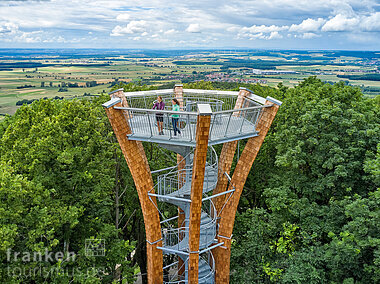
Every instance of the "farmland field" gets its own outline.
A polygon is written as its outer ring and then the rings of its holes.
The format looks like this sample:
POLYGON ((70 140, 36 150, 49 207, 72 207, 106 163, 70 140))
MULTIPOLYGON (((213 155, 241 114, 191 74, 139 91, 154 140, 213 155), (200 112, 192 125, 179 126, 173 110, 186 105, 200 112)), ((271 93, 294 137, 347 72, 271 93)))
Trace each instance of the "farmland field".
POLYGON ((22 103, 30 103, 36 99, 46 98, 69 99, 79 97, 95 95, 104 92, 108 92, 113 85, 119 82, 153 85, 158 86, 164 84, 187 83, 201 80, 216 82, 230 82, 250 84, 260 84, 275 87, 280 83, 286 86, 293 86, 298 84, 301 80, 310 76, 316 76, 324 81, 332 83, 342 81, 361 88, 366 95, 373 96, 380 94, 380 53, 374 52, 321 51, 317 52, 308 51, 266 51, 258 50, 236 51, 196 50, 184 51, 114 50, 69 50, 52 52, 52 50, 26 50, 0 49, 0 115, 13 114, 22 103))

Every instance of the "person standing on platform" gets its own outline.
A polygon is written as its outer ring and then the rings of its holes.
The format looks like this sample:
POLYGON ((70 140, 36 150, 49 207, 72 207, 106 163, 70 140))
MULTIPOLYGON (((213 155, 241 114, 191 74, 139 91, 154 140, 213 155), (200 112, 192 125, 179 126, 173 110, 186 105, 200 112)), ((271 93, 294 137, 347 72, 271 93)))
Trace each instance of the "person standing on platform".
MULTIPOLYGON (((178 127, 179 114, 172 114, 172 122, 174 134, 174 136, 177 136, 177 131, 179 135, 181 132, 178 127)), ((177 99, 172 99, 172 105, 173 103, 172 110, 179 113, 180 109, 179 103, 177 99)))
MULTIPOLYGON (((163 128, 163 118, 164 114, 162 113, 156 113, 156 118, 158 129, 159 135, 164 135, 163 128)), ((154 104, 154 105, 152 109, 160 110, 164 110, 165 108, 165 104, 162 100, 162 97, 158 95, 157 100, 154 104)))

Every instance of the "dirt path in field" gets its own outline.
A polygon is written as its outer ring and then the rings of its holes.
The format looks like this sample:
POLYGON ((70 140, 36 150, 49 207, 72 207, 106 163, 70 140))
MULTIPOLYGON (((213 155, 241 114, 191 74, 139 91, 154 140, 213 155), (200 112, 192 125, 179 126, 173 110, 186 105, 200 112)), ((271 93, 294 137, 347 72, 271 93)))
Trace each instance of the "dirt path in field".
POLYGON ((22 90, 16 91, 20 94, 28 93, 30 92, 45 91, 45 89, 24 89, 26 90, 22 90))

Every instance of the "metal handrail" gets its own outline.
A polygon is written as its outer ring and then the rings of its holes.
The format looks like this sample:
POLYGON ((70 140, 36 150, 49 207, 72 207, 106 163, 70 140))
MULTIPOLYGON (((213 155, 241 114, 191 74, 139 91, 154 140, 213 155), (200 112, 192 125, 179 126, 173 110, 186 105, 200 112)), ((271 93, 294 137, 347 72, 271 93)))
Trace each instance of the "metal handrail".
MULTIPOLYGON (((178 170, 165 174, 159 176, 157 185, 158 185, 157 193, 163 196, 173 194, 178 191, 179 196, 179 191, 183 186, 188 186, 186 182, 182 184, 179 180, 179 177, 184 176, 192 176, 193 168, 188 168, 186 169, 182 169, 178 170)), ((204 180, 205 184, 204 187, 207 191, 212 188, 216 187, 217 180, 214 181, 210 176, 217 175, 218 170, 215 162, 215 166, 211 165, 206 168, 204 180)))
POLYGON ((165 104, 166 109, 170 108, 171 104, 169 103, 172 99, 176 98, 184 103, 184 107, 181 109, 186 109, 187 103, 192 102, 192 103, 196 102, 201 103, 208 103, 217 108, 223 107, 224 101, 214 97, 194 96, 189 96, 184 94, 183 97, 176 97, 174 93, 165 93, 161 94, 155 93, 151 93, 144 96, 138 95, 140 96, 127 96, 126 94, 126 99, 130 108, 139 108, 150 109, 153 104, 157 102, 156 96, 160 96, 165 104), (146 101, 149 100, 149 102, 146 101))
POLYGON ((207 275, 199 279, 198 277, 198 282, 201 283, 201 281, 205 280, 209 278, 215 274, 215 260, 213 255, 211 251, 208 253, 209 259, 205 259, 204 256, 200 256, 200 258, 201 258, 209 265, 210 269, 210 273, 207 275), (210 259, 211 261, 211 266, 210 263, 210 259))
POLYGON ((193 112, 181 111, 182 112, 174 111, 163 110, 149 109, 140 108, 124 107, 119 107, 115 106, 114 108, 116 109, 133 111, 144 112, 158 113, 158 114, 162 113, 175 114, 182 114, 191 115, 195 115, 199 114, 197 112, 193 112))
MULTIPOLYGON (((164 247, 173 247, 177 246, 177 250, 179 250, 181 241, 186 243, 185 247, 186 249, 188 244, 188 240, 189 226, 182 226, 177 228, 162 228, 162 235, 164 247)), ((200 232, 206 235, 205 241, 201 245, 207 245, 211 244, 214 240, 216 235, 216 230, 217 214, 215 206, 212 200, 208 200, 210 205, 208 210, 202 210, 202 212, 207 214, 210 219, 210 221, 206 223, 201 223, 200 228, 200 232)), ((205 209, 204 205, 205 203, 204 201, 202 204, 202 209, 205 209)))
POLYGON ((242 111, 252 110, 256 109, 260 109, 264 108, 271 107, 274 105, 272 104, 270 105, 255 106, 251 107, 243 108, 228 110, 221 111, 215 112, 212 113, 212 115, 220 114, 231 113, 242 111))
MULTIPOLYGON (((182 143, 194 144, 196 137, 196 125, 198 114, 194 112, 181 112, 121 107, 114 108, 123 110, 125 119, 129 121, 130 132, 127 136, 143 139, 154 139, 158 141, 171 141, 171 143, 179 144, 182 143), (174 131, 174 121, 173 115, 179 116, 175 126, 179 129, 178 136, 174 131), (158 131, 158 122, 161 118, 164 135, 158 131)), ((212 113, 209 140, 214 143, 220 140, 228 139, 228 137, 237 137, 243 135, 255 135, 256 131, 255 127, 260 116, 264 108, 273 106, 271 105, 266 105, 216 112, 212 113)))
MULTIPOLYGON (((174 111, 163 110, 149 109, 142 108, 122 107, 118 107, 116 106, 113 108, 123 110, 138 111, 142 112, 143 111, 154 113, 160 113, 179 114, 198 115, 198 113, 196 112, 180 111, 182 112, 174 111)), ((219 114, 231 113, 246 110, 260 109, 265 108, 271 107, 274 105, 272 104, 268 104, 270 105, 265 105, 249 107, 236 109, 213 112, 212 115, 219 114)))
MULTIPOLYGON (((191 177, 193 168, 178 169, 179 162, 177 165, 169 168, 170 170, 168 173, 162 174, 157 177, 158 181, 154 186, 149 192, 150 192, 154 189, 160 195, 164 196, 175 192, 179 190, 184 186, 187 186, 186 181, 181 182, 182 177, 186 176, 191 177)), ((217 179, 211 183, 212 179, 211 178, 212 175, 217 175, 218 171, 218 165, 219 163, 217 154, 213 146, 209 146, 206 159, 206 165, 204 181, 206 182, 206 190, 216 187, 217 179)), ((194 152, 189 152, 180 162, 190 155, 194 152)))
MULTIPOLYGON (((210 252, 208 253, 207 254, 208 258, 206 260, 205 256, 199 256, 199 264, 203 262, 210 268, 210 272, 205 276, 201 277, 203 278, 198 278, 198 283, 201 283, 209 278, 214 276, 215 272, 215 259, 212 253, 210 252)), ((189 283, 187 279, 186 279, 184 275, 178 275, 178 271, 185 265, 187 261, 183 261, 183 262, 182 266, 177 268, 177 270, 175 274, 171 275, 169 281, 163 281, 164 284, 174 284, 185 283, 189 283), (173 279, 178 278, 175 280, 173 279)), ((178 265, 178 262, 176 262, 170 265, 171 266, 178 265)))
MULTIPOLYGON (((210 270, 210 271, 207 275, 202 277, 203 278, 198 278, 198 283, 201 283, 206 280, 214 276, 215 272, 215 260, 213 255, 210 251, 207 255, 208 255, 208 259, 207 259, 203 256, 199 256, 199 264, 205 261, 205 265, 209 266, 210 270)), ((178 268, 175 274, 170 277, 169 281, 165 281, 162 283, 167 284, 174 284, 185 283, 189 283, 187 279, 186 279, 184 275, 178 275, 178 271, 183 267, 186 262, 187 261, 184 261, 181 267, 178 268), (178 278, 175 281, 174 278, 178 278)), ((176 262, 171 266, 177 265, 178 267, 178 262, 176 262)))

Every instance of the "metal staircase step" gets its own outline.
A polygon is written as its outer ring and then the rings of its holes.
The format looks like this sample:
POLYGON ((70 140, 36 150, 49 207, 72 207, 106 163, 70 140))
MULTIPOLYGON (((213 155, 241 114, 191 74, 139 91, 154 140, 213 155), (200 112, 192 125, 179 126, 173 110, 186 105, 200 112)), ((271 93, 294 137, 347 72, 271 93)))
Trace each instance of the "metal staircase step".
POLYGON ((199 263, 199 265, 198 270, 199 268, 198 275, 199 283, 207 284, 211 284, 214 283, 214 277, 213 272, 210 266, 204 259, 200 258, 199 263))
MULTIPOLYGON (((173 151, 186 157, 186 167, 181 171, 172 166, 173 170, 166 174, 160 175, 158 179, 157 194, 152 193, 158 200, 175 205, 182 209, 185 213, 185 223, 182 225, 188 226, 190 206, 191 202, 190 198, 191 192, 192 174, 191 165, 194 159, 194 154, 191 147, 183 145, 174 145, 170 143, 161 142, 160 147, 173 151), (183 181, 182 187, 178 189, 179 181, 183 181), (185 172, 187 175, 180 175, 185 172)), ((164 254, 179 255, 185 262, 189 252, 189 227, 183 227, 180 229, 173 228, 161 230, 164 242, 161 248, 164 254), (181 235, 181 240, 178 239, 181 235)), ((200 222, 199 243, 199 252, 204 252, 209 250, 208 248, 214 244, 215 240, 217 223, 214 215, 212 219, 208 214, 215 214, 214 208, 210 199, 211 204, 202 205, 200 222), (202 210, 206 210, 208 213, 202 210)), ((205 169, 205 175, 203 185, 203 193, 207 193, 213 190, 217 184, 218 176, 218 165, 217 158, 207 158, 205 169)), ((199 283, 210 284, 214 284, 214 272, 207 260, 200 258, 199 261, 198 275, 199 283)), ((214 148, 212 154, 216 154, 214 148)))
MULTIPOLYGON (((201 230, 200 233, 199 248, 200 250, 205 248, 209 246, 213 243, 214 239, 216 236, 216 222, 213 223, 215 224, 210 224, 210 227, 206 230, 201 230)), ((178 244, 171 246, 163 246, 163 247, 171 250, 182 251, 187 251, 188 249, 188 239, 186 236, 185 238, 181 240, 178 244)), ((201 215, 201 227, 205 225, 206 224, 211 223, 214 221, 207 214, 206 212, 202 212, 201 215)), ((167 253, 171 254, 172 252, 167 251, 166 253, 167 253)))

